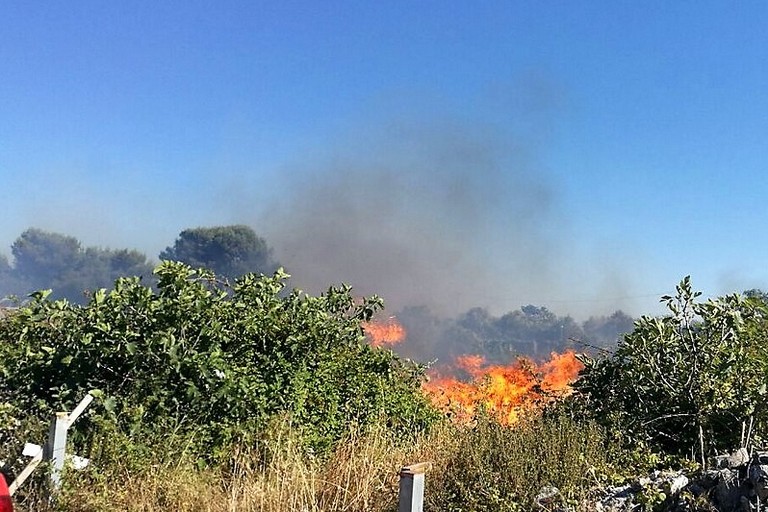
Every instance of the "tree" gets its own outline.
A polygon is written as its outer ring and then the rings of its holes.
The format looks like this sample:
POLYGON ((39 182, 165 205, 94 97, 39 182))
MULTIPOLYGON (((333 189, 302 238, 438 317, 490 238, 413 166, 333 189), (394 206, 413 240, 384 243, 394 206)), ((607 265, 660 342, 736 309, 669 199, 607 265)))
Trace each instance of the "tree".
POLYGON ((159 255, 161 260, 170 260, 183 262, 195 268, 205 268, 231 280, 249 272, 270 274, 278 268, 279 264, 273 260, 272 251, 263 238, 257 236, 250 227, 242 225, 234 225, 206 228, 201 227, 182 231, 172 247, 168 247, 159 255))
POLYGON ((768 304, 768 293, 758 288, 755 288, 744 291, 743 294, 744 296, 752 300, 766 304, 768 304))
POLYGON ((695 300, 701 294, 692 290, 690 278, 686 276, 677 287, 677 295, 661 297, 671 314, 663 317, 642 316, 610 357, 584 358, 585 368, 576 385, 578 399, 585 402, 589 411, 599 420, 621 432, 632 442, 647 443, 657 448, 682 454, 695 452, 703 456, 713 449, 731 449, 739 443, 742 424, 753 423, 758 436, 768 428, 768 412, 765 377, 768 373, 768 357, 766 309, 736 294, 701 303, 695 300))
POLYGON ((121 249, 119 250, 113 250, 103 251, 102 258, 107 258, 112 282, 118 277, 139 276, 150 277, 154 271, 152 265, 148 263, 146 255, 136 250, 121 249))
POLYGON ((35 228, 30 228, 22 233, 12 245, 12 251, 15 261, 14 269, 17 276, 27 282, 33 289, 58 287, 57 285, 76 269, 80 267, 83 259, 83 252, 80 242, 74 237, 48 232, 35 228))
POLYGON ((19 277, 12 266, 4 255, 0 254, 0 308, 5 302, 12 303, 16 301, 31 290, 31 287, 19 277))
POLYGON ((625 334, 630 333, 634 328, 634 319, 622 311, 618 310, 609 316, 593 316, 583 323, 583 328, 584 334, 588 342, 608 348, 613 348, 625 334))
POLYGON ((534 355, 547 355, 554 351, 563 351, 568 347, 570 338, 579 338, 582 334, 582 328, 569 316, 559 317, 545 307, 539 307, 532 305, 526 305, 515 311, 506 314, 499 319, 499 328, 510 345, 518 351, 534 355))
POLYGON ((110 287, 117 277, 138 276, 152 277, 152 267, 141 252, 129 250, 115 250, 92 247, 84 248, 75 237, 49 232, 34 228, 30 228, 21 234, 11 247, 16 262, 10 273, 10 279, 15 282, 16 293, 29 293, 34 290, 51 289, 55 298, 63 298, 80 303, 87 299, 85 292, 110 287))
POLYGON ((10 265, 6 256, 0 253, 0 300, 10 295, 17 293, 16 289, 16 284, 12 273, 13 269, 10 265))
POLYGON ((122 249, 117 250, 89 247, 84 251, 78 275, 79 294, 84 290, 94 291, 100 288, 109 288, 118 277, 131 277, 136 276, 151 280, 153 273, 153 268, 144 254, 134 250, 122 249))

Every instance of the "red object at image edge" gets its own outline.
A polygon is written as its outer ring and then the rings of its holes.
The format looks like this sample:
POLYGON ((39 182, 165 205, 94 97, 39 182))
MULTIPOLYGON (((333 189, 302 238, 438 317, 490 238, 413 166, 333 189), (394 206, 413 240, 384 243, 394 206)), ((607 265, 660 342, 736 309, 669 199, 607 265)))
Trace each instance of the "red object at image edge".
POLYGON ((0 473, 0 512, 13 512, 13 505, 9 490, 4 475, 0 473))

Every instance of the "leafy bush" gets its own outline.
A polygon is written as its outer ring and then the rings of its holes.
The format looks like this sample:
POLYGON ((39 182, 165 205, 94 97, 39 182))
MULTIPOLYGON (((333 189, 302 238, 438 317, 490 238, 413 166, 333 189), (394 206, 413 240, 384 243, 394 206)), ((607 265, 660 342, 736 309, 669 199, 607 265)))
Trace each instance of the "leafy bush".
MULTIPOLYGON (((402 361, 391 352, 366 346, 361 325, 383 306, 379 298, 356 300, 347 286, 332 287, 320 297, 309 297, 298 291, 284 292, 285 273, 280 270, 271 277, 246 274, 231 288, 221 283, 212 272, 166 261, 157 268, 158 290, 142 285, 138 278, 118 279, 112 292, 96 291, 85 306, 49 300, 46 292, 36 292, 28 303, 0 323, 0 402, 13 403, 19 410, 34 411, 45 421, 56 410, 71 410, 86 391, 97 389, 108 419, 127 435, 157 437, 169 432, 196 432, 200 452, 215 457, 217 450, 253 436, 276 413, 289 413, 314 449, 325 449, 343 434, 350 423, 366 424, 384 417, 393 428, 423 428, 436 416, 419 391, 422 368, 402 361)), ((87 420, 76 430, 90 432, 87 420)))
POLYGON ((768 425, 768 409, 765 377, 768 373, 768 346, 766 342, 766 310, 764 304, 735 294, 704 302, 695 301, 701 293, 693 290, 688 276, 677 287, 677 295, 662 297, 671 314, 657 318, 644 316, 635 323, 634 331, 627 335, 612 355, 595 359, 584 357, 585 368, 576 384, 577 398, 592 416, 609 425, 631 443, 649 446, 672 453, 704 455, 715 449, 731 449, 742 442, 742 425, 751 425, 758 440, 768 425))

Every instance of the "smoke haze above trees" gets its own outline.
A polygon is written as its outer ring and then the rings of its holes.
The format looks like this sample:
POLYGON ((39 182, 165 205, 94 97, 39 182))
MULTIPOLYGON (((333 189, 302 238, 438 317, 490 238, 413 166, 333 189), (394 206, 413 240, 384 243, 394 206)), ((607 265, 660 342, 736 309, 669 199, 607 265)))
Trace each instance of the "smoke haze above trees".
MULTIPOLYGON (((454 316, 474 307, 482 307, 497 315, 524 304, 548 305, 582 319, 594 314, 605 315, 617 309, 640 313, 633 278, 643 274, 619 239, 613 246, 588 247, 570 223, 558 181, 551 176, 534 143, 517 134, 506 133, 491 121, 430 112, 418 118, 419 109, 406 108, 408 114, 387 116, 382 120, 364 120, 349 133, 334 133, 335 143, 323 144, 322 149, 301 151, 294 161, 272 170, 268 180, 255 179, 258 168, 222 172, 208 185, 218 220, 255 226, 274 248, 275 257, 293 276, 291 284, 313 294, 321 293, 330 283, 348 282, 361 295, 377 294, 385 297, 390 310, 426 304, 437 316, 454 316)), ((100 226, 84 227, 73 220, 83 238, 111 241, 100 226)), ((166 238, 140 247, 152 256, 171 248, 166 238)), ((145 230, 146 234, 190 216, 184 204, 171 220, 145 230)), ((205 255, 192 255, 185 240, 180 240, 192 265, 205 263, 205 255)), ((542 98, 542 111, 531 116, 547 118, 548 99, 542 98)), ((117 228, 143 232, 137 225, 121 222, 117 228)), ((539 123, 519 114, 519 123, 539 123)), ((666 290, 645 290, 654 298, 666 290)), ((144 234, 139 235, 143 244, 148 244, 144 234)))
MULTIPOLYGON (((609 316, 593 316, 581 324, 569 316, 559 316, 545 307, 528 305, 496 317, 484 308, 475 307, 451 319, 432 313, 426 305, 403 307, 396 315, 409 332, 407 342, 397 350, 419 361, 471 353, 485 354, 490 361, 504 362, 518 355, 544 357, 553 351, 561 351, 571 346, 574 340, 613 346, 621 334, 632 330, 632 318, 619 311, 609 316)), ((100 288, 111 288, 117 277, 140 276, 148 283, 153 283, 152 265, 144 254, 134 250, 85 247, 74 237, 31 228, 22 233, 12 245, 13 264, 4 256, 0 256, 0 296, 12 294, 23 296, 37 289, 52 289, 52 298, 64 298, 76 303, 84 303, 90 293, 100 288)), ((279 267, 270 246, 247 225, 184 229, 173 244, 159 254, 161 259, 177 260, 195 267, 209 268, 231 281, 248 272, 271 274, 279 267)))
POLYGON ((291 192, 266 208, 266 213, 251 210, 245 203, 238 216, 259 218, 282 260, 299 284, 313 294, 323 289, 329 282, 347 281, 362 294, 378 293, 396 308, 424 304, 440 315, 452 315, 474 306, 497 306, 506 297, 520 297, 520 302, 541 298, 541 289, 551 290, 561 277, 556 238, 567 229, 558 217, 555 191, 523 148, 510 143, 488 126, 470 127, 447 119, 442 123, 406 120, 392 121, 380 130, 366 130, 333 153, 312 159, 311 165, 299 161, 287 174, 295 177, 286 189, 291 192))
MULTIPOLYGON (((414 304, 391 310, 408 331, 407 340, 396 349, 403 355, 421 361, 450 360, 459 355, 475 353, 484 355, 489 362, 504 363, 519 355, 543 358, 569 348, 581 351, 597 347, 613 348, 624 334, 632 331, 634 319, 619 309, 608 315, 595 314, 580 322, 568 315, 561 316, 543 306, 528 305, 496 315, 483 307, 472 307, 457 315, 447 316, 434 313, 427 304, 414 304)), ((145 255, 135 250, 84 247, 76 237, 29 228, 18 237, 11 248, 13 262, 0 253, 0 298, 12 294, 21 297, 37 289, 53 289, 52 298, 65 298, 76 303, 84 303, 89 293, 101 288, 111 288, 116 278, 126 276, 140 276, 147 282, 154 283, 153 266, 145 255)), ((268 243, 247 225, 184 229, 173 244, 160 253, 160 259, 175 259, 191 265, 210 268, 231 281, 247 272, 271 274, 279 266, 268 243)), ((746 296, 764 298, 766 294, 757 288, 745 292, 746 296)), ((301 289, 301 281, 291 283, 301 289)))
POLYGON ((548 358, 552 352, 561 352, 570 349, 580 352, 591 352, 598 348, 612 349, 624 334, 633 331, 634 319, 619 310, 608 316, 593 316, 581 323, 568 316, 560 316, 544 307, 527 305, 499 316, 494 316, 483 308, 473 308, 451 319, 442 319, 434 315, 425 307, 408 307, 395 314, 408 333, 405 342, 397 346, 397 351, 407 357, 421 361, 451 361, 464 354, 481 354, 490 363, 506 364, 517 356, 527 356, 539 359, 548 358))
MULTIPOLYGON (((222 187, 230 218, 250 220, 274 246, 281 262, 290 270, 296 283, 310 293, 319 293, 329 282, 347 282, 363 295, 375 293, 386 298, 391 309, 425 304, 437 315, 454 316, 473 307, 484 307, 496 315, 525 303, 544 304, 560 303, 568 313, 580 318, 621 310, 638 312, 636 277, 642 274, 641 256, 616 239, 592 246, 568 216, 569 206, 558 179, 541 157, 537 146, 540 142, 502 128, 488 115, 471 119, 438 106, 393 103, 394 107, 376 106, 373 111, 389 111, 382 119, 365 118, 314 151, 303 153, 280 169, 279 193, 257 201, 263 184, 251 182, 248 173, 233 174, 222 187)), ((519 123, 535 131, 539 123, 547 124, 555 99, 541 98, 541 112, 514 112, 519 123)))

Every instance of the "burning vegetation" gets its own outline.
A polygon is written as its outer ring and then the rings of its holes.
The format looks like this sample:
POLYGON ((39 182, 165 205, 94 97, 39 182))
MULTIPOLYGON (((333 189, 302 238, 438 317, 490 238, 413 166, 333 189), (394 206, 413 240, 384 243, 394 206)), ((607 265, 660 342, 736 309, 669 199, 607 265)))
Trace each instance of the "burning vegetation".
MULTIPOLYGON (((489 363, 484 356, 467 354, 456 357, 453 362, 433 368, 428 373, 429 380, 423 384, 422 389, 435 406, 459 423, 471 421, 479 410, 483 409, 505 424, 515 423, 521 415, 553 400, 571 393, 571 384, 577 377, 583 366, 572 350, 561 353, 551 352, 549 360, 538 364, 527 357, 519 357, 510 364, 489 363)), ((364 328, 372 346, 379 347, 392 347, 406 340, 406 330, 394 317, 390 317, 386 322, 368 322, 364 328)))
POLYGON ((435 405, 458 422, 469 422, 482 407, 502 423, 509 424, 516 422, 521 415, 572 391, 570 386, 583 366, 572 351, 560 354, 552 353, 549 360, 538 365, 530 359, 521 357, 510 365, 490 364, 480 355, 467 355, 458 357, 454 364, 432 370, 429 375, 430 379, 423 384, 423 389, 435 405))
POLYGON ((385 322, 378 322, 374 321, 368 322, 364 325, 364 329, 370 341, 370 344, 375 347, 391 347, 405 340, 406 334, 405 328, 397 321, 395 317, 391 317, 385 322))

